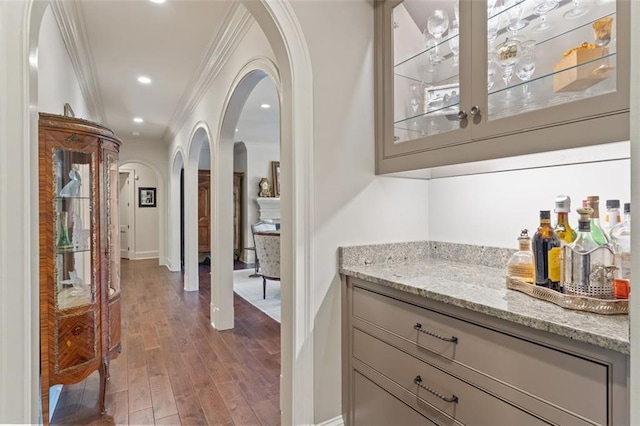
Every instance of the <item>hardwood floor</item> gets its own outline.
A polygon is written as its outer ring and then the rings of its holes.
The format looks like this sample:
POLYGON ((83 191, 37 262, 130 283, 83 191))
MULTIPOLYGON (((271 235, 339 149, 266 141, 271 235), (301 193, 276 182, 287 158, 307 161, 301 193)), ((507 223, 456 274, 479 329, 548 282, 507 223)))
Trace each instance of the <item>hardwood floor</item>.
POLYGON ((280 425, 279 398, 280 355, 280 324, 236 295, 234 299, 235 311, 235 329, 220 332, 211 328, 209 317, 210 285, 209 266, 200 266, 200 292, 183 292, 182 274, 169 272, 166 268, 157 266, 157 260, 122 260, 122 293, 123 303, 122 322, 123 352, 110 364, 110 377, 106 392, 107 416, 98 415, 97 403, 99 378, 96 372, 79 384, 65 386, 51 424, 186 425, 280 425))

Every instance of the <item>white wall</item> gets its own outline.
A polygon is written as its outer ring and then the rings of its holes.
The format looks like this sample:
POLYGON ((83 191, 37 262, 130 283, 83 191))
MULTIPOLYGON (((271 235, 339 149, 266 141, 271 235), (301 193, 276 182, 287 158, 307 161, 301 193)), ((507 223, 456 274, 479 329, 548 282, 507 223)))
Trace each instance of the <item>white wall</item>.
MULTIPOLYGON (((142 245, 138 248, 137 240, 135 245, 136 257, 153 258, 158 257, 160 265, 169 265, 170 263, 167 257, 167 240, 168 236, 166 214, 168 195, 168 177, 170 173, 170 163, 166 147, 163 142, 156 140, 133 139, 125 138, 121 147, 119 157, 121 168, 131 168, 144 166, 149 170, 144 173, 153 173, 153 179, 150 177, 146 180, 155 184, 143 185, 136 181, 136 197, 138 186, 156 186, 156 208, 143 208, 145 215, 156 215, 157 219, 154 223, 152 232, 155 237, 148 238, 157 239, 156 243, 146 239, 142 240, 142 245)), ((150 226, 146 222, 143 227, 150 226)), ((136 210, 138 208, 136 198, 136 210)))
POLYGON ((539 210, 551 210, 553 218, 554 202, 557 195, 568 194, 572 199, 570 222, 577 229, 578 216, 575 212, 587 195, 598 195, 600 199, 600 216, 603 223, 606 210, 604 202, 608 199, 619 199, 621 204, 630 201, 630 159, 586 164, 562 166, 435 179, 429 181, 429 239, 439 241, 510 248, 517 249, 517 238, 523 228, 529 229, 531 236, 539 224, 539 210))
POLYGON ((64 115, 64 103, 70 103, 76 117, 92 120, 96 118, 90 116, 87 107, 61 35, 54 17, 51 7, 47 7, 43 20, 39 39, 38 62, 38 85, 39 89, 38 98, 38 111, 43 112, 64 115))
POLYGON ((211 170, 211 154, 210 147, 209 143, 205 142, 202 146, 200 152, 198 167, 199 170, 211 170))
POLYGON ((343 245, 350 245, 427 239, 428 208, 427 204, 428 184, 424 181, 376 177, 374 173, 373 10, 372 2, 361 0, 345 2, 332 2, 329 8, 325 2, 317 1, 292 3, 305 35, 311 55, 314 85, 314 257, 314 270, 313 295, 315 303, 315 420, 318 424, 341 414, 341 339, 340 280, 337 271, 337 247, 343 245))
POLYGON ((158 192, 158 180, 155 171, 149 167, 143 164, 135 162, 130 162, 125 165, 120 167, 120 170, 133 170, 134 196, 133 240, 134 244, 132 249, 133 253, 133 259, 141 259, 158 258, 159 254, 159 207, 139 207, 139 188, 150 187, 156 188, 156 206, 160 205, 160 199, 164 198, 164 194, 160 195, 158 192))

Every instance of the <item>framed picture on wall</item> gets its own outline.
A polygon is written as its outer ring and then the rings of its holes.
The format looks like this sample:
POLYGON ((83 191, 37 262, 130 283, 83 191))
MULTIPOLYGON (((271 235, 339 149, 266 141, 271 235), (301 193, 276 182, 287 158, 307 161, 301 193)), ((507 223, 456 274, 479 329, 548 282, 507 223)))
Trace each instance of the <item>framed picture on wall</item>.
POLYGON ((274 197, 280 197, 280 162, 278 161, 273 161, 271 162, 272 168, 272 173, 273 191, 274 197))
POLYGON ((139 187, 138 199, 139 201, 139 207, 156 207, 156 187, 139 187))

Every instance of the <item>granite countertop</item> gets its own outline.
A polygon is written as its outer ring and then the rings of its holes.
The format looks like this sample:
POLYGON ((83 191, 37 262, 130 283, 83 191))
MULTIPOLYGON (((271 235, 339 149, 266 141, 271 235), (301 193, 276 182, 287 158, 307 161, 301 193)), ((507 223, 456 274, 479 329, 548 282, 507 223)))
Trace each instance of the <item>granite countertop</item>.
POLYGON ((417 242, 340 248, 340 259, 339 272, 344 275, 351 276, 437 301, 482 313, 494 317, 626 354, 630 353, 629 332, 629 319, 627 315, 601 315, 565 309, 561 307, 506 288, 505 259, 511 254, 503 249, 492 251, 484 247, 428 242, 417 242))

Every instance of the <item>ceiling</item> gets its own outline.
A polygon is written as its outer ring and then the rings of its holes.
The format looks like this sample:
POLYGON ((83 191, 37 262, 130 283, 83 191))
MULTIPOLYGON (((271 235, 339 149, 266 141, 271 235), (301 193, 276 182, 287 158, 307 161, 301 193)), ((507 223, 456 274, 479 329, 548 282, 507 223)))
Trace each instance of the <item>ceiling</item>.
MULTIPOLYGON (((76 2, 56 0, 54 10, 66 44, 75 44, 75 50, 85 55, 84 76, 79 79, 86 83, 84 88, 91 92, 89 98, 99 119, 124 140, 144 139, 169 141, 205 92, 211 79, 240 39, 251 25, 252 19, 246 10, 234 2, 219 0, 168 0, 161 4, 146 0, 83 0, 76 2), (137 79, 140 75, 151 78, 151 84, 140 84, 137 79), (237 36, 234 40, 229 34, 229 27, 235 27, 237 36), (65 39, 65 19, 70 30, 65 39), (133 122, 135 117, 143 118, 143 123, 133 122)), ((247 102, 242 125, 244 131, 256 126, 251 132, 260 134, 260 126, 274 126, 266 117, 274 114, 266 114, 260 103, 278 104, 277 94, 265 84, 258 84, 261 102, 247 102)))

